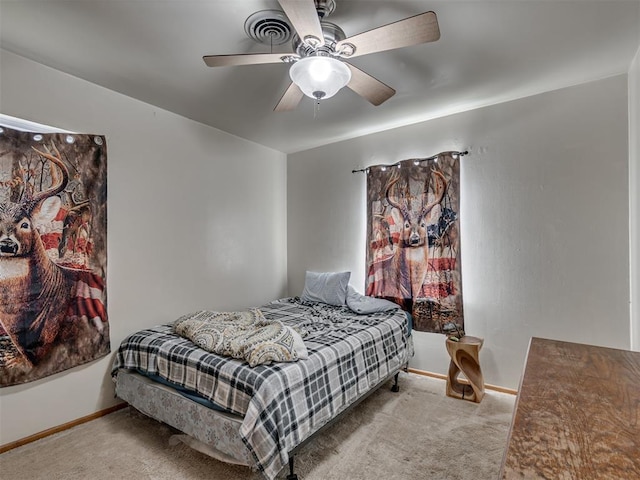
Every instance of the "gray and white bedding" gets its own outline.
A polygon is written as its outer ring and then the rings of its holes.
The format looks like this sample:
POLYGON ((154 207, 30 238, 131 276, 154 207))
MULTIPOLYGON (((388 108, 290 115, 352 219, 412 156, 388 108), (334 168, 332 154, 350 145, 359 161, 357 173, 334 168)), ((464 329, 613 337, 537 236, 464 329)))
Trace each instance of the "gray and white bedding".
POLYGON ((265 318, 281 321, 285 325, 307 331, 304 341, 309 358, 293 362, 251 367, 242 360, 216 355, 199 348, 189 340, 174 333, 171 324, 158 326, 132 334, 122 342, 113 364, 112 375, 117 376, 119 369, 135 370, 147 374, 159 376, 167 381, 199 394, 230 412, 243 417, 239 435, 253 457, 255 467, 271 480, 288 461, 289 452, 360 397, 407 363, 413 352, 412 340, 407 327, 407 318, 402 309, 359 316, 346 306, 333 306, 322 303, 304 302, 297 298, 277 300, 259 308, 265 318))
POLYGON ((182 316, 172 324, 175 333, 190 340, 200 348, 219 355, 245 360, 252 367, 262 364, 268 364, 276 362, 289 362, 307 358, 308 354, 302 338, 301 333, 277 320, 265 318, 260 309, 254 308, 246 311, 236 312, 200 311, 182 316))

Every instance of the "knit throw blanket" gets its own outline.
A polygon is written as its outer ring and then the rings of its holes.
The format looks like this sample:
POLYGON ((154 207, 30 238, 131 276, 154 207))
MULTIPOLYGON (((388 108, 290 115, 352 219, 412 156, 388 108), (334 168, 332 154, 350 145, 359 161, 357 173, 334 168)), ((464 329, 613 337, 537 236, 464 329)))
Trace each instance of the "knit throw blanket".
POLYGON ((273 362, 288 362, 297 361, 299 357, 296 347, 300 347, 302 340, 299 334, 292 329, 275 320, 267 320, 259 309, 252 309, 248 311, 231 312, 200 311, 182 316, 174 322, 173 329, 175 333, 190 340, 200 348, 216 354, 245 360, 252 367, 273 362))

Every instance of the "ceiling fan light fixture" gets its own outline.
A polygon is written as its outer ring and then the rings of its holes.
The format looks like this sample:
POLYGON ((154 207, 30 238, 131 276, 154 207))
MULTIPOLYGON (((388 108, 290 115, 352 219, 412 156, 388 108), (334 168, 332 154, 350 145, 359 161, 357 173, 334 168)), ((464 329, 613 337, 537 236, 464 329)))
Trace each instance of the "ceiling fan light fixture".
POLYGON ((292 65, 289 72, 291 79, 302 91, 306 95, 317 100, 329 98, 336 94, 339 90, 348 84, 351 79, 351 71, 347 65, 343 62, 334 58, 326 56, 311 56, 300 59, 292 65))

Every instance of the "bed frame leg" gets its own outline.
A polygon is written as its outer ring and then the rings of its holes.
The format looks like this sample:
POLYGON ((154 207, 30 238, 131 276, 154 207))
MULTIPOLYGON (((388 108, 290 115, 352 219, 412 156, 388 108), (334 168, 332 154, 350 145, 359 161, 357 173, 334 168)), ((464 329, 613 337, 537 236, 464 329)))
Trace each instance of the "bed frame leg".
POLYGON ((400 389, 399 388, 398 382, 399 372, 397 372, 394 377, 394 383, 390 390, 393 392, 399 392, 400 389))
POLYGON ((294 457, 292 454, 289 458, 289 467, 290 473, 286 478, 286 480, 298 480, 297 476, 294 472, 294 457))

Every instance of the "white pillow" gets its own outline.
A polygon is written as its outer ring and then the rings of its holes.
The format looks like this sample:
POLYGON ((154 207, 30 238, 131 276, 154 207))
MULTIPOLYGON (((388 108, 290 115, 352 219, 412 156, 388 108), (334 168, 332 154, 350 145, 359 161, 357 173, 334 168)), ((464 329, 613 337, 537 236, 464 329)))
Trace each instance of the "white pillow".
POLYGON ((383 312, 400 308, 400 306, 388 300, 379 298, 362 295, 356 291, 353 287, 349 285, 347 297, 347 304, 350 309, 359 314, 368 314, 372 313, 383 312))
POLYGON ((306 346, 301 335, 296 330, 289 326, 285 326, 290 332, 293 338, 294 342, 293 346, 299 360, 304 360, 308 359, 308 351, 306 346))
POLYGON ((318 272, 306 271, 305 284, 301 297, 301 300, 309 302, 320 302, 336 306, 342 306, 346 304, 347 290, 350 278, 350 272, 326 272, 322 273, 318 272))

